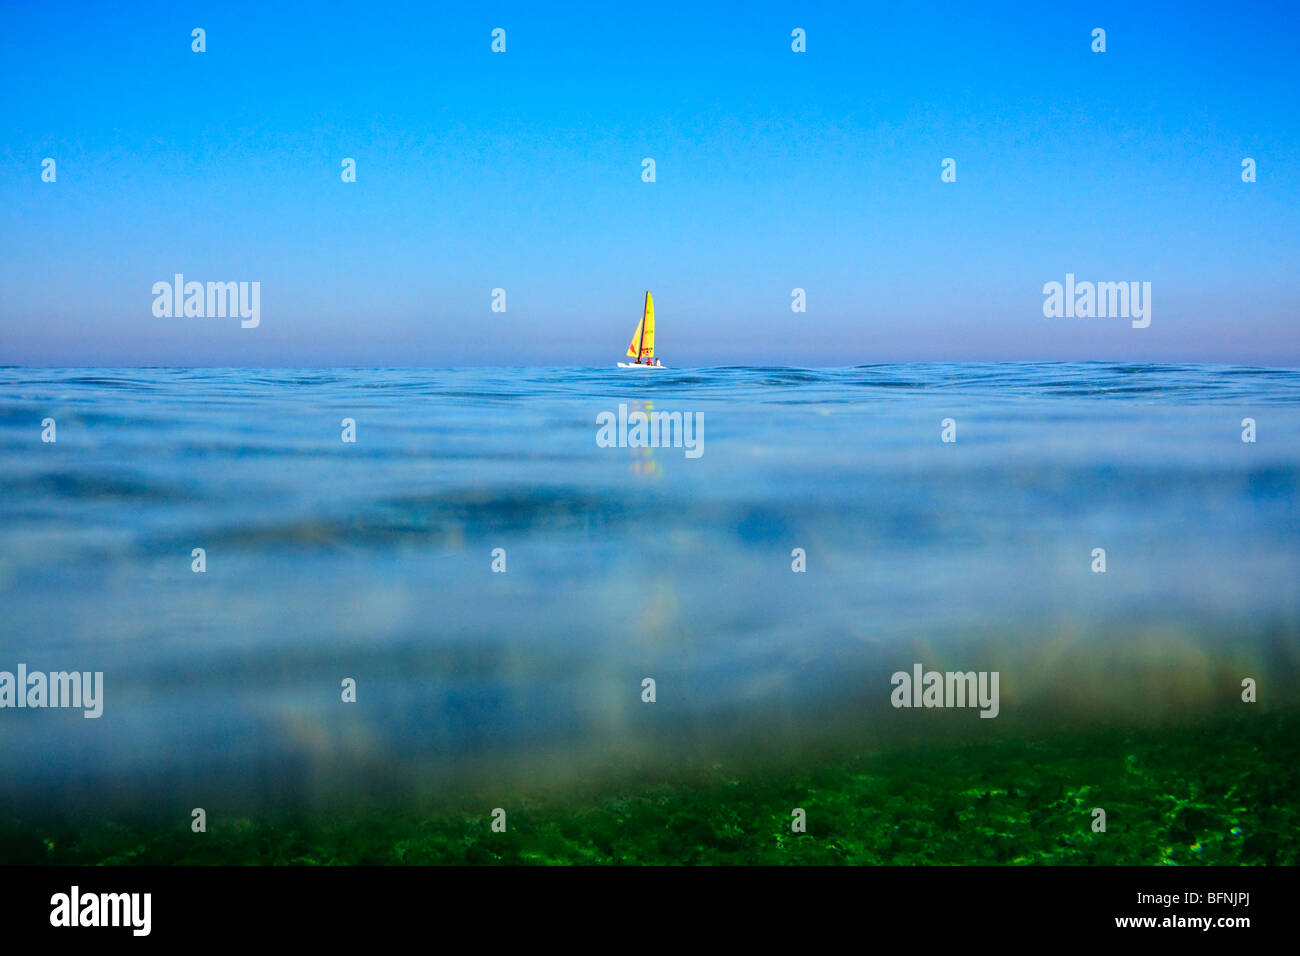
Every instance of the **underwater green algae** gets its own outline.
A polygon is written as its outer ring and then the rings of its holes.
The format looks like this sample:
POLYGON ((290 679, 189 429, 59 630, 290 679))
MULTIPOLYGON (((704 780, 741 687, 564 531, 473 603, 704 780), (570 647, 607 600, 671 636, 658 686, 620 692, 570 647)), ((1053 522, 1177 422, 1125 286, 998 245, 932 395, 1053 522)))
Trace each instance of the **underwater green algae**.
POLYGON ((164 827, 122 822, 40 826, 11 819, 0 827, 0 859, 9 864, 300 865, 393 864, 814 864, 1179 864, 1295 864, 1300 855, 1295 798, 1300 789, 1300 714, 1246 717, 1178 730, 1098 731, 1091 734, 854 757, 808 770, 733 776, 719 765, 710 781, 629 789, 594 798, 517 795, 509 800, 419 814, 403 809, 338 816, 304 813, 251 818, 212 814, 204 834, 191 834, 187 820, 164 827), (489 813, 497 804, 507 809, 508 831, 492 833, 489 813), (791 811, 798 806, 807 812, 807 833, 791 833, 791 811), (1094 807, 1106 809, 1107 832, 1091 831, 1094 807))

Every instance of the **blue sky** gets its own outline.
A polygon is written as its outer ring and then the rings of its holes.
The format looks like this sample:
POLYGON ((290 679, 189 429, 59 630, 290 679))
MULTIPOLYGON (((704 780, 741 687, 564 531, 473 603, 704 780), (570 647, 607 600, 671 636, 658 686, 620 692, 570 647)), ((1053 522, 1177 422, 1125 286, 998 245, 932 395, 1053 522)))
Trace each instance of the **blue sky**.
POLYGON ((1300 365, 1300 4, 725 4, 712 13, 696 5, 384 4, 351 5, 14 3, 0 9, 0 363, 100 365, 604 365, 621 357, 648 288, 656 295, 660 354, 667 364, 855 364, 874 361, 1091 359, 1300 365), (1042 285, 1069 273, 1083 280, 1152 282, 1152 325, 1135 330, 1127 320, 1044 318, 1042 285), (261 322, 154 317, 152 284, 180 272, 194 280, 261 282, 261 322), (790 52, 792 28, 807 30, 807 54, 790 52), (490 52, 492 28, 507 29, 507 53, 490 52), (1241 182, 1241 159, 1257 160, 1258 183, 1241 182), (341 182, 342 158, 357 159, 357 183, 341 182), (807 313, 790 311, 792 288, 807 290, 807 313), (940 182, 943 158, 957 160, 957 183, 940 182), (190 51, 192 28, 206 29, 207 53, 190 51), (1092 28, 1106 28, 1107 52, 1090 51, 1092 28), (57 160, 57 182, 41 182, 42 158, 57 160), (642 158, 655 158, 657 182, 641 182, 642 158), (506 313, 489 308, 496 287, 506 289, 506 313))

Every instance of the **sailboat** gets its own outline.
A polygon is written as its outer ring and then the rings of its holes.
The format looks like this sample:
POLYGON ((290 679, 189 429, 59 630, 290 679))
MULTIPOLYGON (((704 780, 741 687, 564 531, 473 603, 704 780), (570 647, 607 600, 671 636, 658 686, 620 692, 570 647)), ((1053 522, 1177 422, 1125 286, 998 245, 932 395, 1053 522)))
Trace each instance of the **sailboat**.
POLYGON ((634 358, 635 362, 619 362, 617 367, 628 369, 661 369, 665 367, 654 356, 655 329, 654 306, 651 293, 647 290, 642 317, 635 330, 627 351, 627 356, 634 358))

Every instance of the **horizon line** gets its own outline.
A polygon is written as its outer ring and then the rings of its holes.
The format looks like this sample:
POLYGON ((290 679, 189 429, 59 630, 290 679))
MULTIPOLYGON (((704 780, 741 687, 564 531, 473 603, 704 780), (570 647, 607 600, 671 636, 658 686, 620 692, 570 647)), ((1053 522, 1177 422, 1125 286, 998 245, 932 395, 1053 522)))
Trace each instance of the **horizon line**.
MULTIPOLYGON (((1114 359, 1063 360, 1059 359, 999 359, 995 360, 917 360, 870 362, 840 365, 736 364, 665 366, 662 370, 667 372, 742 369, 779 369, 827 371, 882 367, 956 365, 968 366, 1101 365, 1153 368, 1190 367, 1300 371, 1299 365, 1266 365, 1229 362, 1181 361, 1149 361, 1114 359)), ((499 369, 524 370, 579 370, 590 371, 616 369, 617 365, 612 362, 607 365, 507 365, 481 364, 447 365, 342 365, 327 364, 235 365, 110 364, 106 365, 70 364, 0 364, 1 371, 20 370, 104 369, 223 370, 245 371, 318 369, 327 370, 408 370, 453 371, 499 369)))

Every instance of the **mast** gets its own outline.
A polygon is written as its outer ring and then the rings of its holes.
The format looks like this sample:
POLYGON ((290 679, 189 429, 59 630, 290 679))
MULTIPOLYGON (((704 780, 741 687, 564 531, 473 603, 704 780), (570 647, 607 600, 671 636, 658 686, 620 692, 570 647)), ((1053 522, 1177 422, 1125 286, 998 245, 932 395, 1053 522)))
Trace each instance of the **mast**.
POLYGON ((637 364, 641 362, 644 341, 645 327, 645 321, 648 307, 649 297, 649 293, 647 290, 645 303, 643 306, 643 317, 641 323, 641 335, 638 344, 638 353, 636 359, 637 364))

